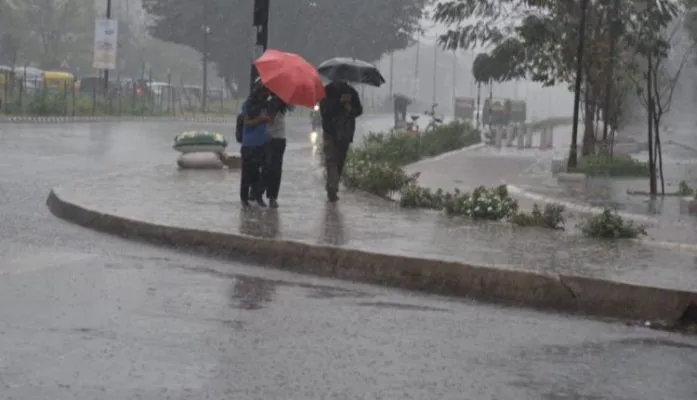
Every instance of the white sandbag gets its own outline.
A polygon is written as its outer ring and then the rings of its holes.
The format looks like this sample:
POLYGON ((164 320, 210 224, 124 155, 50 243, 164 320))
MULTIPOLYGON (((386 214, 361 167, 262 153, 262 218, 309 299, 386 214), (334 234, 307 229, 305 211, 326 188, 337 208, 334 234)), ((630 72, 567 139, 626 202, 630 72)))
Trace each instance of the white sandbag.
POLYGON ((177 160, 177 164, 180 168, 187 169, 220 169, 224 168, 224 164, 222 163, 218 154, 214 153, 183 153, 177 160))

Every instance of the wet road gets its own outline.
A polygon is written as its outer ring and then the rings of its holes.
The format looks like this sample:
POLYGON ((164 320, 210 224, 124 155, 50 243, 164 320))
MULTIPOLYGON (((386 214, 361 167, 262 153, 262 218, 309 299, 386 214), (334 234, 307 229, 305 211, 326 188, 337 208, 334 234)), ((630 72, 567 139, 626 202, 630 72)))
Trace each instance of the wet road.
MULTIPOLYGON (((271 270, 192 256, 95 233, 53 218, 43 205, 50 186, 123 168, 173 161, 176 157, 169 148, 173 134, 191 127, 181 123, 123 123, 119 124, 31 125, 0 124, 0 300, 0 399, 355 399, 628 399, 694 399, 697 394, 697 339, 627 326, 475 304, 329 280, 298 276, 271 270)), ((303 124, 291 124, 292 149, 307 146, 303 124)))

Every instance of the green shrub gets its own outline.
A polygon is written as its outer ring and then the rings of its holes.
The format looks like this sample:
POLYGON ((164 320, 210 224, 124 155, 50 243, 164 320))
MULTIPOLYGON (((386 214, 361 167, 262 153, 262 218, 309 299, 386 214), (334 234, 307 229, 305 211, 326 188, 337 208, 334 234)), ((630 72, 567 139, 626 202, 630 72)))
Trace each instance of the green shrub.
POLYGON ((632 221, 628 221, 619 216, 617 212, 609 209, 605 209, 601 214, 589 218, 579 225, 583 234, 589 237, 611 239, 632 238, 636 238, 647 234, 644 225, 635 225, 632 221))
POLYGON ((514 224, 522 226, 533 226, 554 229, 563 230, 565 221, 563 214, 565 207, 561 205, 551 204, 546 204, 542 210, 540 208, 536 203, 533 206, 532 212, 528 213, 520 212, 510 217, 510 221, 514 224))
POLYGON ((442 210, 445 206, 448 194, 441 189, 433 191, 429 188, 423 188, 414 183, 412 183, 404 187, 401 192, 400 201, 400 206, 406 208, 422 208, 438 210, 442 210))
POLYGON ((509 217, 517 212, 518 208, 518 204, 509 194, 505 185, 502 185, 497 188, 491 189, 481 186, 475 189, 471 194, 463 193, 458 190, 451 194, 447 194, 444 203, 444 209, 447 215, 451 215, 466 216, 476 220, 500 220, 509 217))
POLYGON ((481 133, 468 122, 455 121, 448 124, 444 124, 429 132, 422 135, 420 142, 420 157, 432 157, 447 152, 476 144, 481 142, 481 133))
POLYGON ((420 137, 415 137, 398 133, 369 133, 361 143, 349 152, 344 171, 344 183, 347 187, 365 191, 386 198, 395 193, 400 193, 400 206, 407 208, 424 208, 444 211, 447 215, 468 217, 477 220, 494 220, 515 219, 524 225, 534 225, 558 229, 564 223, 561 215, 563 208, 552 206, 545 208, 544 212, 533 210, 533 214, 523 223, 524 214, 518 214, 518 204, 509 194, 505 185, 494 188, 478 187, 471 193, 465 193, 458 190, 446 192, 441 189, 434 191, 417 185, 418 174, 407 175, 401 167, 427 156, 433 156, 474 144, 479 143, 481 139, 479 132, 466 123, 455 122, 440 127, 420 137))
POLYGON ((392 194, 400 192, 404 187, 411 184, 415 184, 418 174, 408 175, 403 169, 396 165, 391 163, 361 159, 356 157, 347 158, 344 170, 343 181, 348 188, 361 190, 381 197, 386 198, 392 194))
POLYGON ((686 181, 682 180, 679 183, 679 185, 677 194, 684 197, 693 196, 696 194, 694 189, 689 186, 686 181))
POLYGON ((455 122, 442 126, 427 134, 417 137, 395 132, 385 133, 369 133, 360 144, 351 149, 347 155, 343 181, 347 187, 366 191, 382 197, 386 197, 394 193, 401 193, 405 203, 418 202, 422 193, 415 189, 418 175, 409 175, 401 169, 402 166, 415 162, 426 156, 433 156, 445 152, 455 150, 480 141, 479 132, 466 123, 455 122))
POLYGON ((593 154, 583 157, 579 162, 577 168, 569 172, 576 172, 583 173, 589 176, 633 177, 645 177, 649 176, 649 168, 647 163, 635 159, 627 155, 619 155, 611 157, 603 154, 593 154))

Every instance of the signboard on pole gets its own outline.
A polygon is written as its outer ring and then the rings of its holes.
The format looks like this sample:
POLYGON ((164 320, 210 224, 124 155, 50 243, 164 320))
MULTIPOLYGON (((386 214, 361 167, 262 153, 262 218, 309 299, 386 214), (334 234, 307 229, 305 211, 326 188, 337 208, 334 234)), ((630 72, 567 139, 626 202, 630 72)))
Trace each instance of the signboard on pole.
POLYGON ((97 19, 95 22, 94 47, 93 52, 93 67, 97 69, 113 70, 116 69, 117 59, 118 35, 118 27, 117 20, 113 19, 97 19))

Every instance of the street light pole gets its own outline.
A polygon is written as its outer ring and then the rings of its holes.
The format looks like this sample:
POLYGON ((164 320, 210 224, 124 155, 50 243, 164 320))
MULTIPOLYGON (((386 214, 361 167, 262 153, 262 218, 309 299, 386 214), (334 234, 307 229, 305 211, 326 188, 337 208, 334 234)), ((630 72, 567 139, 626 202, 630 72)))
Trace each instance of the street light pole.
POLYGON ((208 83, 208 55, 209 51, 208 46, 208 37, 210 33, 210 28, 204 24, 203 29, 203 45, 202 68, 203 68, 202 75, 202 90, 203 94, 202 99, 202 107, 204 114, 207 110, 207 105, 208 83))
POLYGON ((453 52, 453 69, 452 96, 452 100, 453 108, 455 103, 455 99, 457 95, 457 64, 458 66, 457 59, 457 52, 455 49, 453 52))
MULTIPOLYGON (((268 33, 269 11, 269 0, 254 0, 253 21, 253 25, 256 29, 256 36, 255 47, 260 49, 262 54, 268 47, 268 33)), ((256 79, 258 78, 258 72, 256 69, 252 60, 250 79, 250 93, 251 93, 256 79)))
POLYGON ((438 47, 437 42, 434 42, 433 69, 433 79, 432 86, 433 84, 432 95, 432 105, 436 105, 437 91, 436 87, 437 83, 437 78, 438 74, 437 71, 438 63, 437 65, 438 47))
MULTIPOLYGON (((105 96, 108 92, 109 88, 109 69, 105 67, 104 74, 104 82, 105 96)), ((106 19, 111 19, 112 0, 107 0, 106 5, 106 19)))
POLYGON ((389 87, 389 98, 392 99, 394 94, 393 90, 394 72, 394 52, 390 52, 389 65, 390 74, 389 87))
POLYGON ((206 18, 204 13, 204 23, 202 27, 203 35, 203 44, 202 67, 203 68, 202 75, 202 110, 205 114, 207 110, 208 84, 208 58, 209 54, 208 43, 208 38, 210 34, 210 27, 206 23, 206 18))
POLYGON ((577 147, 578 135, 579 115, 580 99, 583 70, 583 61, 585 42, 586 20, 589 0, 582 0, 581 5, 581 12, 579 25, 579 37, 577 51, 576 80, 575 78, 574 99, 573 124, 571 142, 568 159, 567 168, 572 169, 576 167, 578 160, 577 147))

